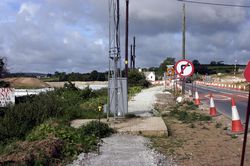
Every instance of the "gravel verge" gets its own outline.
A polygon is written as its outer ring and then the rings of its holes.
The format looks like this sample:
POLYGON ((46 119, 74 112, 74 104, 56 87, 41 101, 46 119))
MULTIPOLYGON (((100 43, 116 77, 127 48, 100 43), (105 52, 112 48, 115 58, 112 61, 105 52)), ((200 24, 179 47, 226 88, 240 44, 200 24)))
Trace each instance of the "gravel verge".
POLYGON ((175 165, 171 159, 168 159, 163 155, 157 152, 149 147, 151 141, 147 138, 140 136, 128 135, 116 134, 104 139, 101 147, 100 148, 100 155, 92 153, 87 154, 83 153, 69 166, 126 166, 171 166, 175 165))

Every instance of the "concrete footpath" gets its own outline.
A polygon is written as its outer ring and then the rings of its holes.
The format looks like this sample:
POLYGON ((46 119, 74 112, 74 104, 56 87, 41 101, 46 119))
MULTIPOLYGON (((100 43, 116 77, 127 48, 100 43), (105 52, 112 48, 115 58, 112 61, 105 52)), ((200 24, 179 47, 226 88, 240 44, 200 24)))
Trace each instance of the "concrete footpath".
MULTIPOLYGON (((152 113, 154 110, 154 104, 156 100, 155 95, 163 92, 163 87, 154 87, 144 90, 138 94, 130 101, 128 105, 128 109, 129 113, 133 113, 140 117, 128 119, 121 119, 114 121, 112 117, 109 121, 109 123, 106 119, 102 119, 102 121, 108 123, 111 127, 116 129, 119 134, 115 134, 110 137, 102 139, 103 142, 100 149, 100 155, 94 154, 93 153, 87 154, 83 153, 75 160, 71 166, 134 166, 168 166, 175 165, 171 160, 155 151, 149 147, 150 143, 149 139, 142 136, 138 136, 137 134, 149 136, 163 136, 167 135, 167 128, 164 122, 161 117, 154 117, 152 113)), ((91 120, 74 120, 71 125, 75 127, 78 127, 91 120)))

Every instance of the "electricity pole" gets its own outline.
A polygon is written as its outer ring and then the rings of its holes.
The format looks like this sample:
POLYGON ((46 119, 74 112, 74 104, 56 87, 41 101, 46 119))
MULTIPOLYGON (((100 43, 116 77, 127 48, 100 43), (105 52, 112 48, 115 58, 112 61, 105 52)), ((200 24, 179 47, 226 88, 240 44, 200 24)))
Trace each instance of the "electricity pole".
POLYGON ((134 35, 133 40, 133 69, 135 69, 135 61, 136 57, 135 52, 136 44, 135 43, 136 37, 134 35))
POLYGON ((133 67, 133 45, 131 43, 130 48, 130 69, 134 68, 133 67))
POLYGON ((129 22, 129 0, 126 0, 126 16, 125 31, 125 77, 128 78, 128 32, 129 24, 128 26, 129 22))
MULTIPOLYGON (((186 59, 186 54, 185 56, 186 50, 185 51, 186 42, 186 38, 185 34, 186 30, 186 21, 185 6, 185 2, 183 5, 183 14, 182 29, 182 59, 186 59)), ((182 95, 186 94, 185 93, 185 78, 183 78, 182 87, 182 95)))

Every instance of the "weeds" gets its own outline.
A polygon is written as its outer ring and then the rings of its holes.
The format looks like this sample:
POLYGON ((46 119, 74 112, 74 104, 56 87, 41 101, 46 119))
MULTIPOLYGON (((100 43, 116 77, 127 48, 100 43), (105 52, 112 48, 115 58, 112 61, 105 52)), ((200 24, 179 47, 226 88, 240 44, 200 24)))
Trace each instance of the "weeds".
POLYGON ((233 135, 232 133, 231 138, 234 139, 238 138, 238 136, 234 134, 233 135))
POLYGON ((179 120, 185 123, 191 123, 197 121, 210 121, 211 119, 211 117, 206 115, 200 114, 195 112, 191 112, 190 114, 190 112, 175 110, 174 110, 170 112, 170 115, 175 117, 179 120))
POLYGON ((191 128, 195 128, 196 127, 195 124, 191 123, 189 127, 191 128))
POLYGON ((129 113, 125 115, 125 118, 129 118, 127 119, 132 118, 137 118, 138 116, 132 113, 129 113))
POLYGON ((217 121, 215 127, 217 128, 221 128, 222 127, 222 123, 219 123, 217 121))

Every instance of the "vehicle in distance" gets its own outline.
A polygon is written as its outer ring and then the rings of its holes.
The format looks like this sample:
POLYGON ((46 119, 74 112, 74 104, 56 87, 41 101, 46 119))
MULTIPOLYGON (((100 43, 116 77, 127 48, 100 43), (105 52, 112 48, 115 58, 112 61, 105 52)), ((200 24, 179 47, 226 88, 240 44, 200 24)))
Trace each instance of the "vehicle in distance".
POLYGON ((186 83, 192 83, 192 81, 190 77, 187 77, 186 79, 186 83))

